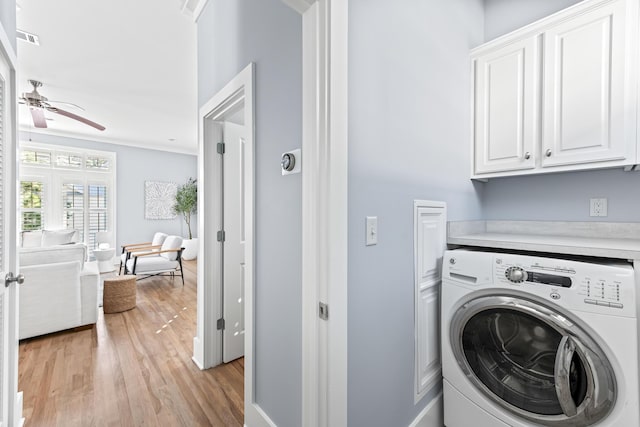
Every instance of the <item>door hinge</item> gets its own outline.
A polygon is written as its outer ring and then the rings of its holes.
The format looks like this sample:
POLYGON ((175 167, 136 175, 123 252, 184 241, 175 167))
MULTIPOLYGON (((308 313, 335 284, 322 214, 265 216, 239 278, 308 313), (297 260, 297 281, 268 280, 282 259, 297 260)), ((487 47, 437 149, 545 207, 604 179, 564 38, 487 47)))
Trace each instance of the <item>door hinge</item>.
POLYGON ((217 232, 217 241, 220 242, 224 242, 225 240, 225 231, 223 230, 221 230, 217 232))
POLYGON ((319 315, 320 319, 324 320, 328 320, 329 312, 327 303, 319 302, 319 315))
POLYGON ((218 143, 217 144, 217 153, 220 154, 224 154, 225 152, 225 144, 222 142, 218 143))
POLYGON ((225 328, 225 320, 222 318, 221 318, 217 320, 217 330, 224 330, 225 328))

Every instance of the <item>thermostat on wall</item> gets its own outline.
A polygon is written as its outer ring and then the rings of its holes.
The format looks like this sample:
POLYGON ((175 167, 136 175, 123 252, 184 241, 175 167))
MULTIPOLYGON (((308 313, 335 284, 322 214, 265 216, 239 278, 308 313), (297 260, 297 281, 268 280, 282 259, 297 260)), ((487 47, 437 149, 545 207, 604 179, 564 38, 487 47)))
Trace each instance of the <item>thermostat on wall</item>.
POLYGON ((283 153, 281 159, 281 165, 282 175, 296 174, 301 172, 301 149, 297 149, 287 152, 283 153))

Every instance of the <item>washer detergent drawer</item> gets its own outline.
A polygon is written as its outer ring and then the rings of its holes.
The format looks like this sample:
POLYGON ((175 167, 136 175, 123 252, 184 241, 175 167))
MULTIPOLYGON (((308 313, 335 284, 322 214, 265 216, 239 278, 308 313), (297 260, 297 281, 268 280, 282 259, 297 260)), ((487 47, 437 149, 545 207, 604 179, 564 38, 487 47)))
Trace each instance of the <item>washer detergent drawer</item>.
POLYGON ((444 401, 444 408, 445 414, 444 419, 446 427, 509 427, 509 425, 499 420, 485 411, 462 395, 446 380, 443 381, 444 401))

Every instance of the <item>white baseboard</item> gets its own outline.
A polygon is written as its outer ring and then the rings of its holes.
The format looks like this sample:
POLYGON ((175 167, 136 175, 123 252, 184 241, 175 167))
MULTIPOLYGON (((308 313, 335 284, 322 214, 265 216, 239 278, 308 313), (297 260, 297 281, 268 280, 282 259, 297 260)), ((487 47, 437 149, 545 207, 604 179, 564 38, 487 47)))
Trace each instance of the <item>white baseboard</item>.
POLYGON ((262 409, 258 404, 254 403, 247 406, 246 401, 245 402, 245 422, 244 427, 278 427, 262 409))
POLYGON ((193 354, 192 361, 197 365, 200 370, 204 370, 204 349, 200 340, 198 337, 194 337, 193 342, 193 354))
POLYGON ((21 391, 17 393, 16 405, 15 406, 16 416, 18 420, 17 423, 17 427, 23 427, 25 423, 25 419, 23 416, 23 400, 24 396, 22 391, 21 391))
POLYGON ((441 391, 418 415, 408 427, 444 427, 443 402, 443 395, 441 391))

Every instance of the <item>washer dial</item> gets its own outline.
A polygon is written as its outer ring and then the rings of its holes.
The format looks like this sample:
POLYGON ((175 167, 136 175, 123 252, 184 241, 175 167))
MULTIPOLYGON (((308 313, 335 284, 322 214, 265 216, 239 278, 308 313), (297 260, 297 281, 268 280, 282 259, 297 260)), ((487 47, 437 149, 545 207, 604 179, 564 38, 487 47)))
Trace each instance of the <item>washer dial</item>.
POLYGON ((521 283, 527 280, 527 272, 522 268, 513 266, 506 269, 505 274, 506 278, 511 282, 516 283, 521 283))

